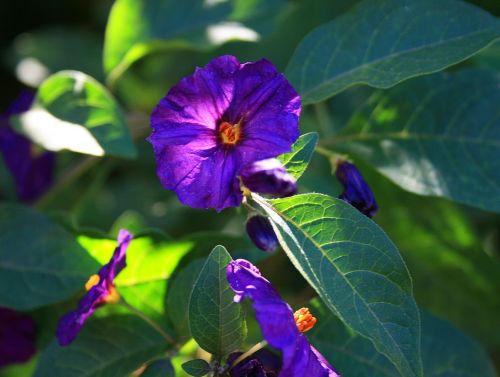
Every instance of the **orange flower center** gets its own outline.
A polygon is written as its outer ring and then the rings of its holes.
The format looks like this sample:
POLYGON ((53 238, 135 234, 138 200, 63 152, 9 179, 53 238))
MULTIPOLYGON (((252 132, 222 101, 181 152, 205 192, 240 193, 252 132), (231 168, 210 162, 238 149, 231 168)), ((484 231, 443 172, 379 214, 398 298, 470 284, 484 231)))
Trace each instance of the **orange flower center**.
POLYGON ((294 313, 294 318, 299 331, 303 333, 308 331, 313 328, 317 321, 318 320, 314 317, 313 317, 308 308, 301 308, 294 313))
MULTIPOLYGON (((119 302, 120 298, 120 297, 117 291, 113 285, 109 285, 111 286, 108 286, 108 295, 101 301, 103 302, 112 304, 115 303, 119 302)), ((85 285, 85 289, 88 291, 100 282, 100 278, 99 275, 95 274, 91 275, 89 279, 85 285)))
POLYGON ((223 144, 230 145, 234 145, 240 140, 241 136, 241 128, 239 123, 235 125, 225 121, 220 124, 219 129, 220 136, 223 144))

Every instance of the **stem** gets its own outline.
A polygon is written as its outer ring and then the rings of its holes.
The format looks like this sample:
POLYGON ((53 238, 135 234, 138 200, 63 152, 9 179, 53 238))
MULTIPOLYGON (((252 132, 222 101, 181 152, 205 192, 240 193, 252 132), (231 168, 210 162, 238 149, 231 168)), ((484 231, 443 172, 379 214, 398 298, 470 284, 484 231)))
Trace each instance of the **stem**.
POLYGON ((146 322, 153 328, 171 345, 178 348, 178 345, 174 339, 170 335, 164 331, 160 325, 149 317, 144 313, 131 305, 122 298, 121 298, 119 302, 122 306, 126 308, 134 314, 142 319, 146 322))
POLYGON ((246 352, 241 355, 235 360, 231 366, 231 368, 232 368, 240 362, 253 354, 268 345, 267 341, 264 340, 256 344, 246 352))

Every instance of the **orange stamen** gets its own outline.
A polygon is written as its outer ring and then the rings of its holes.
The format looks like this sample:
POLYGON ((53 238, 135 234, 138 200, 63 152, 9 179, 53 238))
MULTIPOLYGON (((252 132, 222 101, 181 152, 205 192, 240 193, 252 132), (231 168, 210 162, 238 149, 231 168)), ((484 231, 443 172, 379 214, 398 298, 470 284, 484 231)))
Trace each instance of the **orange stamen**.
POLYGON ((220 124, 219 129, 220 136, 223 143, 224 144, 231 145, 235 145, 240 139, 241 135, 241 131, 240 124, 233 125, 230 123, 225 121, 220 124))
MULTIPOLYGON (((118 303, 120 299, 120 295, 118 293, 116 289, 113 285, 112 285, 108 287, 108 295, 104 298, 100 300, 101 303, 105 302, 106 303, 113 304, 118 303)), ((89 279, 85 285, 85 289, 88 291, 95 286, 100 283, 100 279, 99 275, 95 274, 91 275, 89 279)))
POLYGON ((313 328, 317 321, 318 320, 314 317, 313 317, 309 310, 309 309, 304 307, 298 310, 294 313, 294 318, 299 331, 303 333, 308 331, 313 328))
POLYGON ((86 284, 85 285, 85 289, 88 291, 93 287, 99 283, 100 279, 99 275, 95 274, 90 276, 86 284))

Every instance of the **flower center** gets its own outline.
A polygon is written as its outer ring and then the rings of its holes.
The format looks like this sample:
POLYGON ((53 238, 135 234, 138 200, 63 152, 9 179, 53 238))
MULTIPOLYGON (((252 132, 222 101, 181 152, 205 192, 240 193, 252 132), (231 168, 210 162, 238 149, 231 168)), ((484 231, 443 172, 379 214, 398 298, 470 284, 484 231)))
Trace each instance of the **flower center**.
POLYGON ((241 128, 239 122, 235 125, 225 121, 220 124, 219 129, 220 136, 223 144, 230 145, 234 145, 240 140, 241 134, 241 128))
MULTIPOLYGON (((109 285, 107 288, 108 293, 105 298, 101 301, 99 302, 111 303, 115 303, 119 302, 120 298, 120 297, 116 289, 113 285, 109 285)), ((85 285, 85 289, 88 291, 95 286, 100 282, 100 277, 96 274, 92 274, 89 279, 85 285)))
POLYGON ((301 308, 294 313, 294 318, 299 331, 303 333, 308 331, 313 328, 317 321, 318 320, 314 317, 313 317, 308 308, 301 308))

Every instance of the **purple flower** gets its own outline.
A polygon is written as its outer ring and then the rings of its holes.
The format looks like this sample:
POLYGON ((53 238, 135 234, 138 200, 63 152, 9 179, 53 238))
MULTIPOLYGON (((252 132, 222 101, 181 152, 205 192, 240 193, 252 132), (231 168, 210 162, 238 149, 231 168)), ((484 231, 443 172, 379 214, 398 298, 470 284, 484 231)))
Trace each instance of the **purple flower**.
POLYGON ((337 179, 340 181, 344 188, 343 193, 338 197, 353 206, 368 217, 373 217, 376 213, 378 209, 378 206, 376 202, 372 191, 355 165, 347 161, 341 161, 337 164, 336 175, 337 179))
POLYGON ((301 108, 299 96, 281 73, 267 60, 241 64, 234 56, 222 56, 212 60, 203 68, 197 68, 194 74, 183 79, 169 91, 156 107, 151 116, 152 133, 148 140, 153 146, 157 162, 157 172, 163 186, 176 192, 181 202, 194 208, 214 208, 218 211, 241 204, 242 196, 238 177, 244 167, 254 162, 274 157, 291 150, 291 146, 299 135, 298 122, 301 108))
POLYGON ((0 368, 12 364, 19 363, 23 363, 29 360, 36 352, 35 341, 35 325, 33 320, 29 316, 7 308, 0 307, 0 368))
MULTIPOLYGON (((280 369, 281 369, 281 360, 277 355, 267 349, 261 349, 251 355, 251 356, 244 359, 233 367, 230 371, 230 377, 277 377, 280 369)), ((229 355, 227 359, 227 364, 231 365, 243 354, 240 352, 236 352, 229 355)))
POLYGON ((55 167, 55 154, 51 152, 36 153, 32 142, 27 138, 15 132, 10 126, 9 117, 26 111, 29 109, 34 98, 33 94, 29 92, 22 92, 20 96, 9 108, 6 113, 0 115, 0 151, 6 166, 12 177, 14 182, 18 199, 24 202, 33 202, 38 198, 49 188, 53 181, 53 175, 55 167))
POLYGON ((264 194, 269 194, 274 196, 283 197, 294 195, 297 191, 297 187, 295 178, 289 174, 286 169, 279 160, 273 158, 255 162, 241 170, 241 177, 244 185, 251 191, 264 194))
POLYGON ((87 293, 79 302, 78 307, 75 311, 69 312, 60 319, 57 330, 57 337, 61 346, 69 345, 75 338, 83 326, 85 322, 94 312, 97 308, 106 303, 114 303, 118 302, 120 298, 114 286, 114 279, 126 265, 126 250, 132 239, 132 235, 127 231, 123 229, 118 234, 118 244, 110 261, 99 270, 98 274, 91 276, 85 286, 87 293))
POLYGON ((271 224, 267 218, 263 216, 257 215, 258 216, 253 216, 247 221, 246 226, 246 230, 250 238, 255 245, 260 249, 267 252, 271 252, 275 250, 278 246, 278 240, 275 234, 271 224))
POLYGON ((297 312, 296 317, 288 304, 284 302, 268 280, 263 277, 258 269, 248 261, 240 259, 231 262, 227 267, 227 277, 229 284, 235 293, 235 302, 240 302, 245 296, 250 299, 263 335, 268 344, 282 351, 282 365, 279 377, 299 377, 303 376, 314 377, 339 377, 339 375, 317 350, 313 347, 299 329, 306 332, 316 321, 307 310, 302 309, 297 312))

